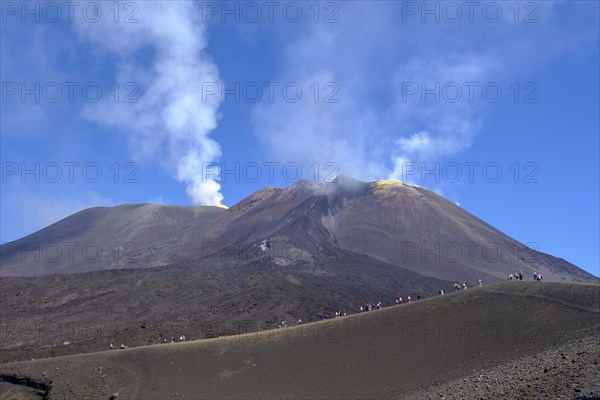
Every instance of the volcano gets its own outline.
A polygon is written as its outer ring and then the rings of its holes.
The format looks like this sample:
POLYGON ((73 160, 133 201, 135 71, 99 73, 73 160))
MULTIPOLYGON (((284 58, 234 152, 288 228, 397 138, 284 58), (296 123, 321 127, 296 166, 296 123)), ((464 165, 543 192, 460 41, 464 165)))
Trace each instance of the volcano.
POLYGON ((139 204, 91 208, 77 213, 22 239, 1 246, 2 261, 1 276, 37 276, 177 265, 192 265, 196 267, 218 263, 241 265, 257 262, 266 262, 295 269, 319 269, 321 265, 335 263, 341 254, 370 258, 429 277, 451 281, 478 280, 491 281, 505 279, 507 273, 523 271, 527 278, 538 271, 547 279, 569 281, 583 281, 595 278, 565 260, 532 250, 430 190, 393 181, 363 182, 346 177, 339 177, 331 182, 317 184, 302 180, 285 189, 273 188, 262 189, 228 209, 209 206, 170 206, 139 204))
POLYGON ((317 321, 334 317, 337 311, 358 312, 366 303, 390 305, 399 297, 426 298, 437 294, 439 290, 452 291, 454 282, 479 283, 506 280, 506 274, 523 271, 526 281, 537 271, 547 280, 571 282, 599 281, 593 276, 564 260, 532 250, 430 190, 393 181, 362 182, 344 176, 327 183, 298 182, 285 189, 265 187, 229 208, 206 206, 181 207, 144 204, 132 204, 84 210, 17 241, 2 245, 0 277, 1 350, 7 361, 95 351, 106 348, 112 340, 136 346, 158 343, 162 338, 183 335, 197 339, 264 330, 291 323, 317 321))

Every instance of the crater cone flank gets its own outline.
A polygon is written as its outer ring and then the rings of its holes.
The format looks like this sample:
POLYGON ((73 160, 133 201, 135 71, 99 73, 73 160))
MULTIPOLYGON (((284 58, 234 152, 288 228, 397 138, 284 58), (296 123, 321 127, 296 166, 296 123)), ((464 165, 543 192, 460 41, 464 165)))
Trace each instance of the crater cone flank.
POLYGON ((442 197, 427 189, 410 186, 397 181, 380 181, 368 183, 342 177, 331 182, 319 184, 302 181, 282 190, 271 190, 244 213, 230 213, 221 215, 218 220, 221 228, 215 238, 226 244, 236 243, 239 248, 245 249, 269 238, 278 238, 286 245, 312 252, 321 245, 339 250, 367 255, 387 263, 411 270, 423 275, 451 281, 474 280, 481 279, 485 281, 504 280, 509 272, 523 271, 528 280, 534 272, 541 272, 546 279, 573 281, 595 279, 592 275, 561 259, 532 250, 442 197))

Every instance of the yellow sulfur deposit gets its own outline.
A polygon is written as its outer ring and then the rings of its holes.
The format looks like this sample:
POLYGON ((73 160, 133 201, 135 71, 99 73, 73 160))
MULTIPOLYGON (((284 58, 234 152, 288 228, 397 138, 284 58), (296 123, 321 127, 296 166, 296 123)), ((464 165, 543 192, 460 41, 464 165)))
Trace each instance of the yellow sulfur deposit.
POLYGON ((395 180, 380 180, 372 183, 371 186, 377 194, 378 193, 384 193, 395 187, 401 187, 405 186, 405 184, 399 181, 395 180))

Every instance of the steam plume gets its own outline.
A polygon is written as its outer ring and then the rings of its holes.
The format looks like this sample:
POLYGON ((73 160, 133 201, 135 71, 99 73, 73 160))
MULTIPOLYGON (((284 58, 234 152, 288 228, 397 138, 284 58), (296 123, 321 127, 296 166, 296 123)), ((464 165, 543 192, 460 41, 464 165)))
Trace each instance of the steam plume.
MULTIPOLYGON (((149 2, 134 3, 140 8, 127 24, 122 19, 118 24, 111 18, 103 18, 94 24, 82 20, 75 26, 80 37, 107 51, 109 56, 115 58, 117 69, 117 80, 122 87, 127 82, 135 82, 126 91, 139 101, 132 103, 105 98, 97 104, 87 104, 86 116, 105 125, 113 126, 128 132, 130 141, 139 156, 148 158, 160 153, 165 165, 179 181, 185 183, 188 195, 195 204, 219 204, 223 198, 220 192, 221 186, 213 177, 207 177, 203 166, 218 159, 221 155, 220 145, 208 135, 217 127, 217 114, 220 103, 220 96, 202 97, 203 83, 210 82, 217 86, 220 81, 217 66, 205 55, 206 41, 205 29, 194 2, 149 2)), ((105 3, 103 14, 112 15, 108 7, 113 3, 105 3)))

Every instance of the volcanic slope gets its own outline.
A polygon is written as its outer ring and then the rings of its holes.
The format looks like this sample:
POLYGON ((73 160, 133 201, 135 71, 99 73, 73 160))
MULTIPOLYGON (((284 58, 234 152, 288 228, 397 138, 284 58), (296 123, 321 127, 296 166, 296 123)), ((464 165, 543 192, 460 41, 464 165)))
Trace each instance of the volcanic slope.
MULTIPOLYGON (((5 380, 19 377, 50 386, 50 398, 74 398, 107 399, 113 394, 121 398, 166 399, 223 399, 230 398, 261 399, 404 398, 430 387, 488 371, 580 340, 591 345, 585 352, 597 348, 600 319, 600 285, 544 282, 508 282, 488 285, 422 301, 322 322, 251 334, 193 342, 160 345, 0 365, 0 376, 5 380)), ((593 387, 579 381, 578 392, 598 396, 593 387)), ((580 367, 593 376, 598 367, 591 363, 580 367)))

